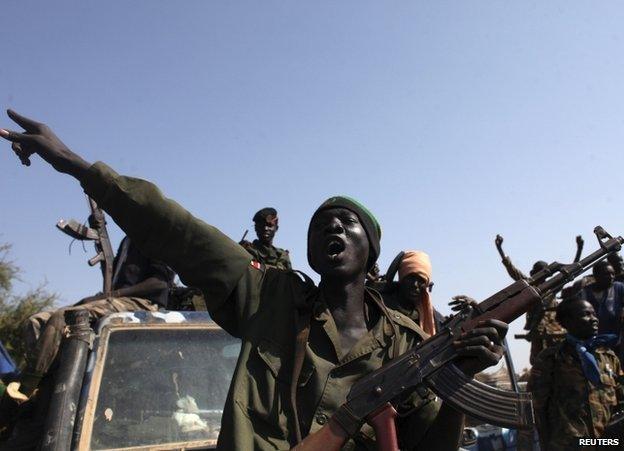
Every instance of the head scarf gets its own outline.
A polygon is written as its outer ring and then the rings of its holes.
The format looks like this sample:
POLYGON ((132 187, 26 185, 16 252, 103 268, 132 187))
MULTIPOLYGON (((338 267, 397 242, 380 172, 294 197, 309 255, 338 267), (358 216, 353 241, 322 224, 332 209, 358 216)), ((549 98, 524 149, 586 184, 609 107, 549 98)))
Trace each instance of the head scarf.
POLYGON ((421 292, 421 301, 415 306, 419 313, 420 324, 423 330, 430 335, 436 334, 433 309, 428 288, 431 281, 432 269, 430 258, 426 253, 419 251, 406 251, 403 257, 398 270, 399 276, 399 282, 405 277, 411 274, 415 274, 419 276, 425 281, 427 288, 421 292))

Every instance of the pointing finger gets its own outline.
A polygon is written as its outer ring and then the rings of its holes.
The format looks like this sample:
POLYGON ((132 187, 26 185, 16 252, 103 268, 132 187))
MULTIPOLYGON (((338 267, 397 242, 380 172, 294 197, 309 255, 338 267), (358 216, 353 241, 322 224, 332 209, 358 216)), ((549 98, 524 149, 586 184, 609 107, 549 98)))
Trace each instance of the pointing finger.
POLYGON ((25 117, 10 109, 8 109, 7 112, 8 116, 27 131, 32 132, 37 130, 41 125, 40 123, 29 118, 25 117))
POLYGON ((0 136, 10 141, 15 142, 21 142, 26 140, 27 136, 27 135, 5 129, 0 129, 0 136))

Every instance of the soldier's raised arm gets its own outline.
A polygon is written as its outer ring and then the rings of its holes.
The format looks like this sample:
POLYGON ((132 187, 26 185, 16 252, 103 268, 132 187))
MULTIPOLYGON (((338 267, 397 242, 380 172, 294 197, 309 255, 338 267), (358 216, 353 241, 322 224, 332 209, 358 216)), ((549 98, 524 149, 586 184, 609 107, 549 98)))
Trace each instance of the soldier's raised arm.
MULTIPOLYGON (((12 149, 24 164, 28 166, 32 155, 37 154, 59 172, 70 175, 79 181, 87 194, 94 199, 115 221, 126 233, 146 256, 165 262, 175 270, 185 284, 201 288, 210 302, 209 311, 218 313, 226 328, 235 334, 237 327, 237 321, 253 313, 253 306, 247 304, 257 297, 239 292, 245 299, 241 299, 246 305, 234 305, 236 300, 225 306, 225 300, 230 296, 245 274, 249 273, 250 256, 236 243, 215 228, 194 217, 177 203, 164 197, 154 184, 140 179, 121 176, 101 162, 92 165, 67 147, 46 125, 20 115, 10 110, 7 115, 26 131, 19 132, 0 128, 0 136, 12 142, 12 149)), ((244 285, 254 287, 253 281, 244 285)))
POLYGON ((510 276, 514 280, 522 280, 527 278, 512 262, 509 256, 504 253, 502 246, 503 241, 503 237, 498 233, 495 239, 495 245, 501 257, 504 266, 510 276))

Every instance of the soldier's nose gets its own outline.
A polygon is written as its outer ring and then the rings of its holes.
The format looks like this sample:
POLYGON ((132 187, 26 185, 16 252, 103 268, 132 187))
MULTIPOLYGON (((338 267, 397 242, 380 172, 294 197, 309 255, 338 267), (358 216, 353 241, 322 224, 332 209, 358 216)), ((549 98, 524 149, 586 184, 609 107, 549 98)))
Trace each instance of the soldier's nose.
POLYGON ((326 231, 330 233, 340 233, 344 232, 344 227, 343 229, 341 222, 336 219, 332 219, 328 224, 326 228, 326 231))

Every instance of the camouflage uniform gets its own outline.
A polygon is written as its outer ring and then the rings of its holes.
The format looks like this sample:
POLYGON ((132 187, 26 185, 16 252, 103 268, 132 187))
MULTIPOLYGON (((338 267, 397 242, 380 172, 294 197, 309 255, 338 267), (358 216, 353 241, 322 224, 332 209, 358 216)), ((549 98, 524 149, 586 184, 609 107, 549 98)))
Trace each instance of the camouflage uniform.
MULTIPOLYGON (((530 359, 530 364, 534 364, 539 353, 543 350, 561 342, 565 336, 566 330, 557 322, 554 309, 557 304, 555 294, 542 299, 542 303, 537 305, 526 314, 526 320, 524 329, 528 331, 527 340, 531 342, 530 359)), ((514 280, 525 280, 529 278, 517 268, 513 264, 509 258, 505 257, 502 262, 511 278, 514 280)))
POLYGON ((538 357, 536 362, 532 368, 527 389, 532 392, 534 408, 541 440, 546 450, 552 451, 576 449, 579 438, 600 438, 617 407, 624 399, 624 392, 622 386, 624 379, 619 360, 613 351, 604 347, 599 347, 593 352, 599 367, 602 386, 596 386, 584 375, 578 355, 574 346, 566 341, 555 346, 545 349, 538 357))
POLYGON ((529 330, 528 339, 531 343, 530 356, 530 363, 534 364, 540 352, 559 343, 564 339, 566 331, 559 323, 556 319, 556 313, 554 310, 557 304, 554 295, 548 299, 543 299, 543 303, 527 314, 527 322, 525 328, 529 330))
POLYGON ((252 255, 253 259, 268 266, 283 270, 291 270, 292 268, 289 256, 289 251, 273 246, 274 245, 266 246, 257 239, 252 242, 244 241, 240 244, 252 255))

